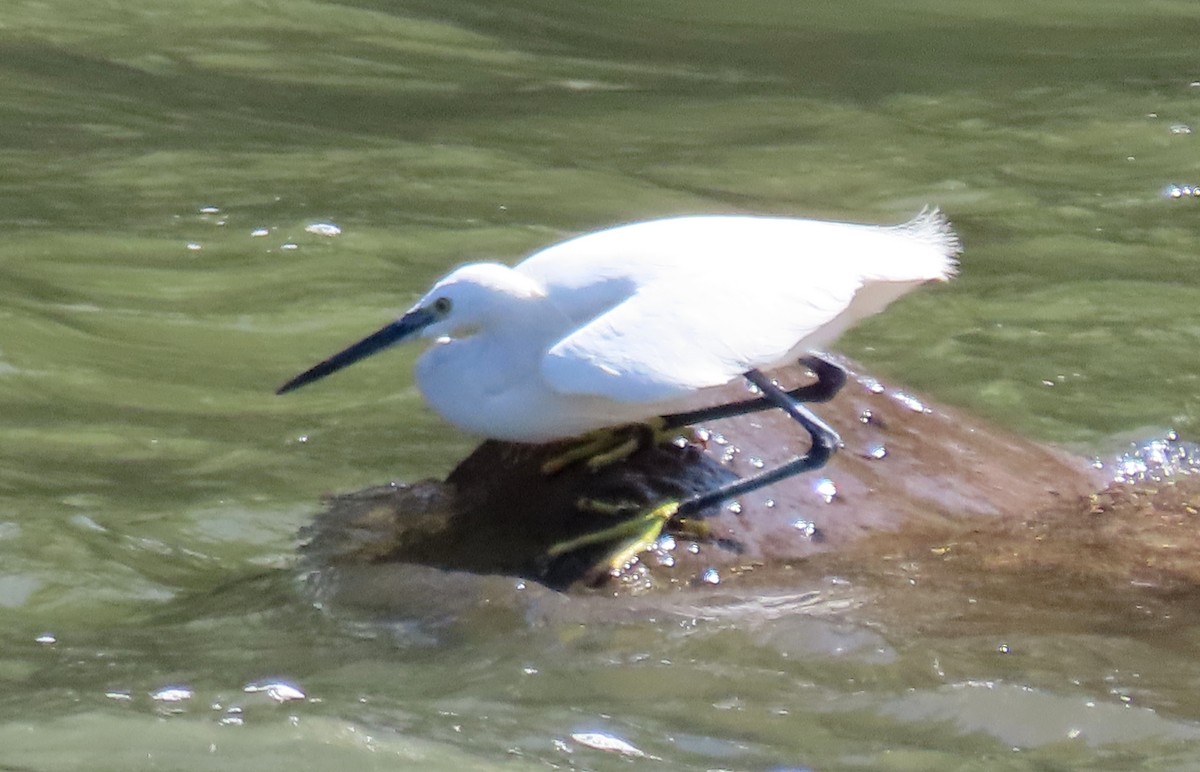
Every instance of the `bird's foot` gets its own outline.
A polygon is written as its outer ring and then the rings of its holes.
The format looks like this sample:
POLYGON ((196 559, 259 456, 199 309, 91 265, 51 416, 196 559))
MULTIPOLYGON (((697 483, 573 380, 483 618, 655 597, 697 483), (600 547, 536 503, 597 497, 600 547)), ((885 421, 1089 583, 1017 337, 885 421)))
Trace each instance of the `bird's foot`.
MULTIPOLYGON (((614 517, 627 517, 626 523, 616 526, 619 528, 633 520, 640 514, 654 511, 645 509, 643 505, 628 501, 613 502, 584 497, 576 501, 576 509, 581 512, 591 513, 614 517)), ((673 534, 705 541, 711 537, 711 527, 704 520, 684 517, 674 517, 674 510, 667 522, 673 534)), ((675 509, 679 506, 676 502, 675 509)))
MULTIPOLYGON (((592 573, 599 575, 614 575, 625 569, 638 555, 654 546, 678 510, 680 501, 669 501, 643 511, 612 526, 553 544, 547 551, 547 556, 553 559, 586 547, 609 544, 614 546, 595 563, 592 573)), ((592 501, 585 505, 593 511, 615 514, 628 512, 636 508, 626 504, 608 504, 592 501)))
POLYGON ((613 517, 631 517, 642 509, 642 505, 628 501, 608 501, 587 497, 581 497, 575 501, 575 507, 579 512, 603 515, 613 517))
POLYGON ((544 462, 541 468, 543 475, 553 475, 576 463, 583 462, 589 470, 594 471, 627 458, 643 448, 652 447, 675 438, 679 433, 678 429, 668 428, 663 418, 651 418, 644 422, 600 429, 581 436, 561 453, 544 462))

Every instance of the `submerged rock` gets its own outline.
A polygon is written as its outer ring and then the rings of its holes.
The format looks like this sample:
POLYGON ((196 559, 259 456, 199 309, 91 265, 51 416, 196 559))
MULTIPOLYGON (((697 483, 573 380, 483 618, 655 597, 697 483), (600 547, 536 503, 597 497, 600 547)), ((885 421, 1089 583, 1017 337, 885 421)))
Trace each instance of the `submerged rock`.
MULTIPOLYGON (((1167 528, 1178 542, 1196 546, 1189 535, 1200 489, 1186 473, 1200 456, 1161 446, 1142 467, 1163 469, 1158 459, 1172 457, 1178 470, 1165 482, 1144 476, 1107 485, 1117 472, 1017 437, 861 375, 853 375, 837 398, 812 408, 840 432, 845 444, 825 468, 789 479, 706 512, 701 535, 674 532, 606 584, 605 591, 642 592, 657 588, 787 582, 787 572, 820 556, 827 565, 916 558, 947 564, 970 554, 974 567, 1011 568, 1020 563, 1046 563, 1046 541, 1061 545, 1060 570, 1069 571, 1071 559, 1102 562, 1108 573, 1134 577, 1169 550, 1156 531, 1167 528), (1096 553, 1097 539, 1110 546, 1096 553)), ((548 476, 541 467, 568 445, 536 446, 486 441, 443 480, 391 484, 331 498, 306 534, 309 565, 319 572, 346 566, 402 562, 450 570, 527 577, 561 590, 595 584, 594 562, 604 549, 591 548, 548 559, 550 545, 614 525, 614 516, 578 508, 580 498, 645 507, 697 493, 777 465, 806 450, 807 434, 777 410, 713 422, 678 442, 649 447, 593 472, 580 463, 548 476)), ((807 372, 799 365, 776 374, 785 387, 803 382, 807 372)), ((744 387, 728 387, 729 401, 747 398, 744 387)), ((1145 459, 1137 457, 1122 468, 1132 470, 1145 459)), ((1200 570, 1179 574, 1200 581, 1200 570)))

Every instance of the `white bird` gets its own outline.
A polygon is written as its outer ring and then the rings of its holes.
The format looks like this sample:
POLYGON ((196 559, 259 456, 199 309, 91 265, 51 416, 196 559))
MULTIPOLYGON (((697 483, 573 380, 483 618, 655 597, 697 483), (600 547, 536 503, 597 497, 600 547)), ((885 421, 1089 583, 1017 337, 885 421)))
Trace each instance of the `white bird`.
MULTIPOLYGON (((777 217, 739 216, 688 216, 633 223, 579 236, 538 251, 513 267, 492 263, 465 264, 448 274, 399 319, 283 384, 278 393, 290 391, 400 342, 417 337, 434 340, 415 365, 416 384, 427 403, 446 420, 472 434, 507 441, 541 443, 670 414, 711 416, 696 409, 714 404, 716 390, 743 376, 763 390, 770 406, 784 409, 813 435, 813 451, 781 467, 684 503, 689 511, 823 464, 838 443, 836 433, 767 380, 760 370, 785 364, 831 342, 844 330, 926 281, 946 281, 955 274, 960 245, 944 216, 928 208, 901 226, 877 226, 777 217)), ((840 378, 817 399, 829 397, 842 384, 840 378)))
POLYGON ((416 362, 416 383, 424 399, 446 420, 472 434, 502 440, 540 443, 695 407, 711 400, 705 392, 740 378, 749 370, 775 367, 828 344, 847 328, 924 282, 952 278, 960 243, 938 210, 926 210, 904 225, 885 227, 788 218, 744 216, 689 216, 634 223, 583 235, 540 250, 512 268, 496 263, 467 264, 449 273, 398 320, 287 382, 277 392, 288 392, 392 345, 418 336, 435 342, 416 362))

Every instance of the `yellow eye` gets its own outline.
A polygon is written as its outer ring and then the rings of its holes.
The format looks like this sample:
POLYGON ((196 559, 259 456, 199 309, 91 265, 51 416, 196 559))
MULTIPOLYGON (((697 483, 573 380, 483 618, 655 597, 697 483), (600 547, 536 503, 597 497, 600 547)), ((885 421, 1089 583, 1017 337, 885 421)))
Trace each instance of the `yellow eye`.
POLYGON ((432 305, 433 310, 440 316, 445 316, 452 310, 452 303, 450 299, 444 296, 436 299, 432 305))

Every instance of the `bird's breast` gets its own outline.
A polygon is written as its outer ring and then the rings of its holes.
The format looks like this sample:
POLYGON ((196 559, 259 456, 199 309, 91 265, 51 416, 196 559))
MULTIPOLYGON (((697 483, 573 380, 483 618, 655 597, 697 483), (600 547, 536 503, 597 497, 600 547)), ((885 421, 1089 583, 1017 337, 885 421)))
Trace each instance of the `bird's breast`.
POLYGON ((447 421, 473 434, 502 439, 501 432, 511 433, 510 426, 531 409, 522 403, 533 400, 540 389, 537 350, 511 342, 499 341, 485 334, 468 338, 444 340, 435 343, 418 359, 415 370, 416 383, 425 401, 447 421))
POLYGON ((646 405, 619 403, 600 397, 556 392, 542 378, 540 366, 545 346, 521 347, 483 335, 471 338, 434 343, 417 361, 415 375, 417 386, 428 405, 448 422, 473 435, 509 441, 537 443, 576 436, 601 427, 642 420, 652 415, 646 405))

